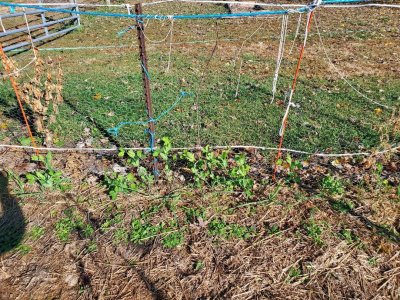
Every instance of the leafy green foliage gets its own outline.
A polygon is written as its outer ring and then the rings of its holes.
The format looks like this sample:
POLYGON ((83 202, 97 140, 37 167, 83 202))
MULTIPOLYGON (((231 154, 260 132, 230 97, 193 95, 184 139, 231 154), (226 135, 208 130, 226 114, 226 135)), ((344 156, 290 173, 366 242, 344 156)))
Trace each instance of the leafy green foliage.
POLYGON ((341 180, 330 175, 328 175, 322 179, 321 184, 322 190, 328 194, 333 195, 340 195, 344 194, 344 186, 341 180))
POLYGON ((249 176, 250 167, 247 163, 247 159, 244 153, 235 156, 230 166, 229 159, 229 151, 223 151, 222 153, 218 154, 210 150, 210 149, 207 145, 197 158, 194 153, 185 150, 180 156, 180 158, 189 168, 194 182, 197 187, 210 184, 213 186, 218 185, 227 187, 225 189, 232 191, 236 189, 240 189, 244 192, 246 196, 251 196, 254 182, 249 176))
POLYGON ((360 241, 359 240, 359 238, 349 229, 343 229, 339 232, 339 236, 343 239, 349 244, 360 241))
POLYGON ((184 242, 184 232, 178 228, 178 224, 174 221, 169 222, 167 225, 163 222, 155 225, 151 223, 146 219, 142 218, 143 219, 133 219, 131 223, 131 229, 130 233, 129 240, 134 243, 141 244, 159 235, 162 237, 162 244, 167 248, 174 248, 178 246, 184 242))
POLYGON ((52 165, 52 156, 51 152, 47 152, 49 153, 44 157, 40 155, 38 156, 32 156, 32 161, 37 162, 43 163, 45 169, 32 172, 25 175, 27 179, 29 184, 38 183, 41 188, 64 191, 68 189, 69 185, 67 184, 67 180, 62 176, 62 172, 54 169, 52 165))
POLYGON ((383 172, 384 168, 382 163, 377 163, 376 168, 374 173, 376 178, 377 184, 378 187, 383 188, 388 187, 389 183, 388 180, 383 177, 383 172))
POLYGON ((184 241, 184 232, 183 232, 179 230, 177 231, 175 231, 167 233, 163 236, 162 243, 166 248, 175 248, 182 244, 184 241))
POLYGON ((134 175, 131 173, 125 175, 114 173, 110 174, 112 175, 105 175, 103 182, 103 183, 107 189, 110 196, 112 200, 116 199, 119 193, 127 193, 134 192, 138 190, 138 182, 134 175))
POLYGON ((302 275, 302 271, 299 268, 295 267, 291 267, 289 270, 287 281, 290 282, 296 281, 294 280, 302 275))
POLYGON ((333 201, 332 204, 333 209, 341 213, 348 213, 354 208, 354 204, 351 201, 347 200, 340 200, 336 201, 333 201))
POLYGON ((25 255, 29 254, 32 249, 32 247, 28 245, 24 244, 22 244, 17 247, 16 248, 16 252, 21 253, 19 254, 25 255))
POLYGON ((255 234, 255 228, 246 226, 241 226, 237 224, 229 224, 221 219, 216 218, 210 221, 208 225, 208 233, 213 236, 219 236, 225 239, 239 238, 240 239, 247 239, 253 237, 255 234))
POLYGON ((316 221, 312 219, 308 221, 310 222, 305 223, 304 226, 305 229, 307 234, 314 242, 316 244, 320 246, 324 245, 323 244, 322 235, 323 230, 321 225, 316 222, 316 221))
POLYGON ((298 173, 302 168, 302 164, 301 162, 297 160, 293 160, 293 158, 288 154, 284 160, 282 159, 278 159, 277 164, 278 165, 282 166, 283 168, 287 170, 287 176, 286 181, 288 184, 293 183, 300 183, 301 179, 298 173))
POLYGON ((44 235, 45 231, 45 229, 43 227, 35 225, 36 226, 33 226, 29 233, 30 237, 34 240, 38 240, 39 239, 44 235))
POLYGON ((74 211, 69 209, 64 212, 65 217, 56 222, 55 227, 56 235, 60 241, 65 242, 69 241, 70 235, 74 232, 78 232, 83 238, 87 238, 91 237, 94 233, 94 228, 88 223, 83 220, 80 216, 73 212, 74 211))
POLYGON ((129 151, 123 150, 125 149, 120 149, 118 155, 121 158, 126 158, 127 163, 137 168, 138 167, 140 166, 140 162, 145 158, 145 154, 141 151, 127 150, 129 151))

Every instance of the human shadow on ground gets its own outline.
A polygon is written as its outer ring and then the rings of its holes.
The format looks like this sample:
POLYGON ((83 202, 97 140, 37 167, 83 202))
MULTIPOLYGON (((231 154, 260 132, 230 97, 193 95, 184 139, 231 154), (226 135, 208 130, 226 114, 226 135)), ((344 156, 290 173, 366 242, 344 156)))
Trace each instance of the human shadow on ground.
POLYGON ((9 194, 8 189, 8 180, 6 176, 0 171, 0 255, 9 251, 15 248, 20 243, 23 238, 25 231, 25 220, 21 209, 17 201, 9 194))

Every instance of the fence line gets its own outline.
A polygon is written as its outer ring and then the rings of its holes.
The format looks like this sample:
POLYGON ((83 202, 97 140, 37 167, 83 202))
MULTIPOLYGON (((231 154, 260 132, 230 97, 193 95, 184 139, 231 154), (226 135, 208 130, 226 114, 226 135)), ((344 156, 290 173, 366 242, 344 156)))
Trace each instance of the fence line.
MULTIPOLYGON (((397 152, 400 150, 400 144, 390 147, 392 148, 374 152, 363 152, 341 153, 317 153, 306 151, 284 148, 268 147, 248 145, 240 145, 222 146, 218 145, 214 146, 209 146, 210 149, 217 150, 231 149, 234 150, 257 150, 278 152, 278 151, 290 153, 308 155, 314 157, 342 157, 371 156, 397 152)), ((64 148, 38 147, 14 145, 0 144, 0 150, 5 150, 9 149, 14 150, 29 150, 43 152, 74 152, 103 153, 107 152, 114 153, 119 151, 118 147, 110 148, 64 148)), ((182 151, 186 150, 190 151, 201 150, 205 148, 201 146, 194 147, 179 147, 171 148, 172 151, 182 151)), ((136 150, 149 151, 152 149, 148 147, 124 147, 125 150, 136 150)), ((155 146, 153 150, 158 149, 155 146)))

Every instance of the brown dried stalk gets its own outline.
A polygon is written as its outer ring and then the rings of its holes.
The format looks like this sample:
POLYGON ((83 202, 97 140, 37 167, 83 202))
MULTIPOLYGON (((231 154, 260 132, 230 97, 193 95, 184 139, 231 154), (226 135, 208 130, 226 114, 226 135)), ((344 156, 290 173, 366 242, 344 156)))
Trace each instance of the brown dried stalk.
POLYGON ((53 60, 49 58, 45 61, 38 57, 35 63, 35 76, 30 81, 22 86, 22 97, 24 101, 30 108, 33 116, 33 121, 36 131, 44 136, 46 145, 51 145, 53 140, 53 133, 50 131, 49 126, 56 121, 56 117, 59 112, 59 107, 63 101, 62 93, 63 83, 63 74, 59 65, 56 66, 53 60), (46 76, 45 79, 42 77, 46 76))

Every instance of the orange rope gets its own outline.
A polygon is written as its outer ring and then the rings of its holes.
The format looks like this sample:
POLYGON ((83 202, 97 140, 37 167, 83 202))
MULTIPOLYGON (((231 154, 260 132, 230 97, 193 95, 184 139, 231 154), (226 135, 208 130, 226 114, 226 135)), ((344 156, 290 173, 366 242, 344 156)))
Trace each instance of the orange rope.
MULTIPOLYGON (((283 122, 283 130, 281 135, 279 144, 278 148, 278 152, 275 160, 275 164, 273 176, 273 180, 276 180, 277 167, 278 167, 277 163, 279 159, 280 159, 282 155, 282 151, 281 151, 283 143, 284 138, 284 134, 287 126, 287 123, 288 115, 283 122)), ((297 64, 296 70, 293 81, 291 90, 291 94, 293 94, 295 90, 299 73, 301 64, 305 49, 305 44, 304 42, 301 48, 299 58, 297 64)), ((307 22, 307 32, 309 32, 313 15, 314 15, 314 11, 311 11, 307 22)))
POLYGON ((12 72, 6 62, 7 62, 7 57, 4 51, 1 42, 0 44, 0 54, 3 60, 5 69, 10 79, 11 84, 14 90, 19 106, 24 120, 27 128, 32 145, 34 147, 35 151, 36 154, 39 155, 39 152, 36 145, 29 123, 25 113, 21 99, 18 85, 15 79, 11 74, 12 74, 12 72))

